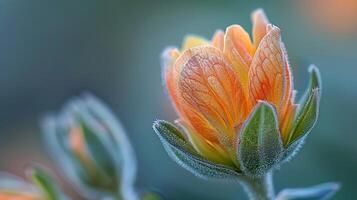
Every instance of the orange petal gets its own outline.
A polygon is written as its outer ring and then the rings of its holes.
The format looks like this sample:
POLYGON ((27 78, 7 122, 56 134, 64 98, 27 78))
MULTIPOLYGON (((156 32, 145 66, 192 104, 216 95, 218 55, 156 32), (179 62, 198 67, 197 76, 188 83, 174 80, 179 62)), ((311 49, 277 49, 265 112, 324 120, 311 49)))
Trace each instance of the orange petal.
POLYGON ((285 59, 286 59, 281 46, 280 31, 279 29, 275 27, 264 37, 259 46, 254 56, 251 67, 249 71, 249 86, 250 96, 255 100, 266 100, 274 104, 275 106, 280 107, 284 93, 284 89, 286 84, 285 79, 286 68, 285 63, 285 59))
POLYGON ((210 43, 205 39, 201 37, 192 35, 189 35, 185 37, 182 45, 182 51, 187 49, 203 45, 206 45, 210 43))
POLYGON ((269 31, 261 41, 255 54, 252 63, 249 73, 249 86, 250 96, 254 101, 261 100, 265 100, 273 104, 277 108, 281 127, 284 122, 283 118, 291 111, 286 109, 291 109, 292 93, 292 82, 286 54, 284 47, 281 41, 280 32, 279 28, 270 25, 269 31))
POLYGON ((251 19, 253 24, 253 28, 252 32, 253 34, 254 48, 256 49, 258 46, 262 38, 266 35, 267 31, 266 32, 266 27, 269 23, 269 22, 263 10, 264 9, 258 9, 252 12, 251 19))
POLYGON ((177 81, 175 77, 175 71, 174 64, 180 54, 177 48, 173 47, 167 47, 163 52, 161 56, 161 63, 162 67, 163 81, 166 87, 168 93, 173 103, 176 110, 178 111, 178 105, 176 91, 176 86, 177 81))
POLYGON ((232 160, 231 160, 228 152, 217 143, 208 140, 199 133, 189 124, 184 122, 184 121, 179 120, 175 122, 180 125, 181 129, 182 128, 186 138, 191 144, 199 154, 212 161, 223 164, 233 165, 233 164, 232 160))
MULTIPOLYGON (((230 144, 234 133, 234 127, 243 120, 246 114, 246 108, 244 95, 238 78, 225 59, 221 51, 216 48, 208 46, 203 46, 186 50, 179 59, 186 60, 186 62, 176 62, 183 64, 180 74, 178 86, 178 92, 180 100, 184 104, 188 105, 189 108, 205 117, 212 127, 216 127, 220 141, 226 144, 230 144)), ((201 132, 201 130, 196 131, 201 132)))
POLYGON ((296 112, 297 106, 294 102, 293 97, 289 102, 287 107, 283 113, 281 117, 280 128, 283 140, 284 145, 288 139, 289 133, 292 127, 293 122, 296 112))
POLYGON ((192 109, 189 105, 185 104, 181 104, 183 105, 180 105, 181 111, 180 117, 182 118, 182 121, 186 121, 186 124, 190 125, 195 131, 195 132, 199 134, 207 140, 213 143, 219 143, 218 132, 216 128, 212 126, 208 120, 200 113, 197 111, 192 109))
POLYGON ((283 135, 284 140, 286 136, 287 137, 289 131, 292 126, 293 120, 296 112, 297 106, 294 102, 295 102, 295 99, 296 91, 294 91, 292 77, 288 61, 288 58, 286 49, 284 43, 281 43, 281 44, 285 59, 285 66, 288 66, 285 68, 286 80, 286 87, 285 91, 286 91, 283 98, 283 102, 285 102, 286 103, 282 105, 281 113, 282 111, 281 122, 281 131, 283 135))
POLYGON ((224 53, 227 59, 237 74, 244 88, 247 88, 248 82, 248 75, 249 67, 251 63, 252 59, 251 52, 253 48, 248 34, 241 26, 237 25, 233 25, 227 28, 224 40, 224 53))
POLYGON ((37 196, 36 195, 18 192, 1 192, 0 190, 0 200, 39 200, 44 199, 37 196))
MULTIPOLYGON (((291 72, 288 61, 288 57, 286 49, 284 43, 281 42, 281 46, 283 54, 284 60, 285 72, 286 76, 285 80, 286 84, 285 92, 283 98, 283 102, 285 102, 285 105, 282 105, 282 109, 285 111, 289 107, 291 103, 294 103, 295 93, 294 95, 293 86, 292 77, 291 72)), ((269 28, 269 25, 268 26, 269 28)))
POLYGON ((74 126, 70 128, 69 133, 69 145, 71 149, 74 153, 77 156, 84 162, 89 162, 89 156, 87 152, 87 148, 85 142, 82 130, 79 126, 74 126))
POLYGON ((199 133, 208 140, 212 142, 218 142, 216 131, 213 127, 211 127, 205 118, 200 114, 194 111, 186 105, 182 104, 178 99, 177 91, 179 75, 181 71, 182 66, 186 63, 189 57, 185 56, 181 56, 176 48, 170 47, 165 50, 162 55, 163 76, 167 91, 178 114, 180 118, 186 121, 190 122, 191 126, 197 130, 201 130, 199 133), (181 57, 178 59, 179 56, 181 57))
POLYGON ((224 32, 221 30, 217 30, 212 38, 212 46, 213 46, 221 50, 222 51, 223 51, 224 43, 224 32))

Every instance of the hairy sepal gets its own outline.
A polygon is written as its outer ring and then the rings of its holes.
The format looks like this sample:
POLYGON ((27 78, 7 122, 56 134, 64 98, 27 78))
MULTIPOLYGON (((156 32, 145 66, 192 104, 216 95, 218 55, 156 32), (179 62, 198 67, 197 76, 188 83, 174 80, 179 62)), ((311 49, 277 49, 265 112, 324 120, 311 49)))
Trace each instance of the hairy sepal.
POLYGON ((240 173, 238 170, 231 167, 215 163, 206 159, 197 153, 194 149, 185 139, 182 134, 175 126, 170 123, 163 120, 158 120, 153 123, 153 128, 158 136, 164 147, 167 152, 172 159, 181 166, 195 175, 201 178, 205 179, 228 180, 232 181, 240 179, 240 173))
POLYGON ((275 109, 271 105, 266 102, 261 101, 257 105, 243 126, 240 135, 238 143, 238 158, 241 168, 246 175, 257 177, 262 176, 275 167, 277 167, 282 156, 283 148, 281 137, 279 131, 277 117, 275 109))
POLYGON ((315 66, 311 66, 309 70, 310 74, 310 83, 301 101, 299 109, 295 118, 292 130, 289 135, 286 149, 284 155, 284 160, 289 160, 296 154, 303 144, 306 138, 316 123, 318 118, 321 93, 321 85, 320 74, 318 70, 315 66))

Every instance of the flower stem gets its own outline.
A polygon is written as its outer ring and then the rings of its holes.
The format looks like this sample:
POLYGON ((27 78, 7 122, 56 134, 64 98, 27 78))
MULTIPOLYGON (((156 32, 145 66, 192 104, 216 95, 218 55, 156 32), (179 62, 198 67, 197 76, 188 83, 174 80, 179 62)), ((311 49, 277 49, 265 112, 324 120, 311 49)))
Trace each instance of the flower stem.
POLYGON ((104 198, 101 198, 101 200, 124 200, 124 199, 123 195, 119 192, 115 192, 111 193, 109 196, 105 196, 104 198))
POLYGON ((274 200, 275 198, 274 188, 273 183, 272 176, 272 172, 270 172, 260 177, 250 177, 246 176, 242 179, 241 183, 249 197, 250 200, 274 200))

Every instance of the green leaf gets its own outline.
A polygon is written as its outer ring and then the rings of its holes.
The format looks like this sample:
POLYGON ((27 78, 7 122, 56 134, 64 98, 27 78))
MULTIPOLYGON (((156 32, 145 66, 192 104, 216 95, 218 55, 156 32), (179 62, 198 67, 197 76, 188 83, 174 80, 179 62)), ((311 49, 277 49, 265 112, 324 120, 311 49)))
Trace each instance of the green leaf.
POLYGON ((240 173, 234 169, 230 167, 215 163, 208 160, 199 155, 193 148, 184 138, 179 130, 172 124, 162 120, 158 120, 153 123, 153 128, 161 141, 165 149, 171 158, 181 166, 195 175, 202 178, 207 179, 214 179, 235 180, 240 177, 240 173))
POLYGON ((305 135, 303 136, 294 142, 289 145, 284 151, 283 156, 281 160, 283 161, 281 162, 287 162, 291 160, 299 151, 302 147, 305 142, 307 135, 305 135))
POLYGON ((319 105, 321 93, 321 84, 320 77, 318 69, 314 66, 309 68, 310 74, 310 83, 302 99, 293 127, 288 140, 288 145, 294 142, 304 135, 309 133, 315 124, 317 120, 319 111, 319 105))
POLYGON ((279 193, 276 199, 277 200, 325 200, 329 199, 339 190, 340 186, 338 183, 326 183, 307 188, 287 189, 285 189, 279 193))
POLYGON ((36 167, 34 167, 29 170, 29 172, 33 182, 40 188, 44 196, 49 200, 64 200, 68 198, 64 196, 66 195, 63 195, 55 184, 53 180, 48 174, 48 173, 41 169, 36 167))
MULTIPOLYGON (((98 119, 94 117, 92 112, 90 112, 86 104, 81 100, 74 100, 69 103, 68 110, 75 123, 82 129, 83 135, 85 142, 85 146, 87 151, 94 168, 91 172, 86 172, 87 176, 82 177, 89 177, 87 184, 92 187, 96 190, 101 190, 116 191, 118 187, 120 180, 117 179, 117 174, 113 151, 109 148, 114 148, 109 138, 110 133, 109 133, 104 124, 101 123, 98 119)), ((84 168, 86 167, 82 166, 84 168)))
POLYGON ((86 146, 93 160, 98 167, 103 173, 103 175, 110 177, 115 176, 115 165, 109 147, 111 147, 110 141, 106 140, 109 136, 108 131, 104 127, 104 125, 99 123, 91 114, 83 103, 79 103, 75 106, 73 108, 75 114, 75 118, 77 122, 80 126, 82 128, 86 146))
POLYGON ((275 110, 271 105, 265 102, 259 102, 252 113, 250 115, 247 121, 243 125, 239 140, 238 149, 238 159, 241 165, 241 169, 248 175, 253 176, 260 176, 266 173, 280 162, 280 160, 283 149, 282 143, 279 131, 278 126, 277 118, 275 110))
POLYGON ((163 200, 164 198, 160 195, 158 193, 152 192, 148 192, 144 194, 143 194, 140 199, 143 200, 163 200))
POLYGON ((96 169, 99 174, 98 181, 106 187, 106 189, 115 190, 118 184, 116 178, 116 172, 115 165, 109 150, 108 150, 102 137, 99 136, 99 134, 108 134, 106 133, 100 132, 92 127, 87 123, 82 122, 81 127, 83 131, 84 138, 86 146, 96 167, 96 169))
POLYGON ((284 157, 284 160, 290 160, 297 152, 303 144, 306 137, 312 129, 316 122, 318 118, 321 92, 321 84, 320 75, 318 70, 315 66, 311 66, 309 70, 310 72, 310 83, 301 101, 299 110, 298 111, 294 122, 293 127, 287 142, 287 145, 284 157))

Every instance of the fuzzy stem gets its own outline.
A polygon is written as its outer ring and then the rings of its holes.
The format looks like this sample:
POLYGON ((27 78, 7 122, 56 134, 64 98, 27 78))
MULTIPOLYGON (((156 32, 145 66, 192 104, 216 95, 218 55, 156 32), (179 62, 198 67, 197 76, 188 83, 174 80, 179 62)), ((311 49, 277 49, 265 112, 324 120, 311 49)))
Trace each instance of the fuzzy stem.
POLYGON ((260 177, 249 177, 247 176, 242 179, 241 183, 249 197, 250 200, 274 200, 275 198, 274 188, 273 183, 272 176, 272 172, 270 172, 260 177))
POLYGON ((108 192, 108 196, 106 196, 100 199, 101 200, 124 200, 124 198, 121 192, 113 191, 115 192, 109 193, 108 192))
POLYGON ((104 197, 104 198, 99 199, 101 200, 124 200, 124 198, 120 195, 112 194, 114 195, 104 197))

